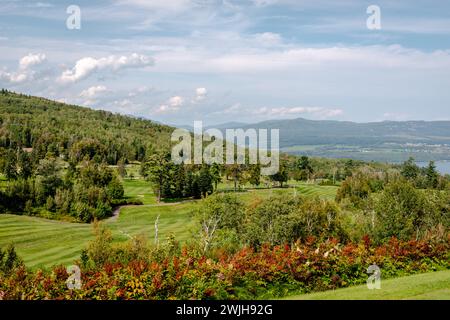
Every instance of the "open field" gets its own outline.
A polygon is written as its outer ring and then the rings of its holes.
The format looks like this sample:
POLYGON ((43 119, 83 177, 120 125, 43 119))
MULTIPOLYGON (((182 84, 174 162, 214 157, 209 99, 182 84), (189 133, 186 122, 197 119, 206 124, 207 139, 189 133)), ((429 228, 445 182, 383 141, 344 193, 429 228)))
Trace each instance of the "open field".
POLYGON ((418 299, 437 300, 450 300, 450 270, 445 270, 431 273, 427 273, 392 279, 382 280, 381 285, 381 289, 377 290, 369 290, 366 285, 357 286, 353 287, 335 290, 289 297, 285 299, 300 300, 386 300, 391 299, 395 300, 406 299, 413 300, 418 299))
MULTIPOLYGON (((55 264, 70 264, 79 257, 81 251, 92 238, 92 226, 88 224, 75 223, 56 221, 35 217, 0 214, 0 247, 4 247, 10 243, 15 245, 19 254, 30 268, 49 267, 55 264)), ((191 237, 193 224, 189 214, 195 206, 195 202, 156 204, 155 198, 149 183, 142 180, 133 180, 125 179, 124 184, 126 198, 142 199, 144 206, 132 206, 121 209, 118 219, 110 219, 103 221, 111 230, 115 241, 124 241, 130 236, 145 234, 151 242, 154 237, 154 224, 156 219, 159 214, 159 238, 162 242, 170 233, 174 233, 176 240, 185 241, 191 237)), ((236 194, 243 202, 248 202, 258 197, 263 198, 278 194, 293 194, 309 196, 318 196, 330 199, 334 198, 337 187, 321 186, 304 183, 300 183, 293 187, 282 189, 251 189, 236 194)))

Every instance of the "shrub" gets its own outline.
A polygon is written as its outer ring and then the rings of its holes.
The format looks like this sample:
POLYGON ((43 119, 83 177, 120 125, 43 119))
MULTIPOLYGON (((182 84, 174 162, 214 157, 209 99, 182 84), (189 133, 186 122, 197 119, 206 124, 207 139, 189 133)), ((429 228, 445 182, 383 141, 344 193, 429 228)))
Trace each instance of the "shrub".
MULTIPOLYGON (((65 283, 68 277, 64 267, 54 267, 52 271, 41 271, 31 272, 19 266, 16 271, 5 276, 0 274, 0 291, 5 299, 212 299, 265 299, 322 290, 327 290, 365 283, 368 276, 366 272, 368 266, 375 264, 380 267, 383 279, 417 273, 450 268, 449 256, 450 238, 444 243, 435 244, 424 241, 401 241, 393 237, 385 244, 376 247, 367 236, 360 242, 343 245, 334 239, 320 242, 312 238, 291 245, 271 246, 263 244, 258 252, 247 246, 232 254, 224 252, 216 258, 209 258, 188 247, 173 251, 171 255, 164 254, 157 259, 146 258, 147 253, 138 248, 147 247, 139 240, 129 244, 139 253, 127 258, 135 260, 124 262, 117 261, 108 262, 82 269, 82 290, 72 291, 68 290, 65 283)), ((110 257, 114 259, 115 253, 109 251, 110 257)))
POLYGON ((445 203, 445 199, 439 191, 430 191, 425 192, 421 190, 415 189, 411 183, 407 181, 398 180, 387 185, 381 194, 375 206, 375 210, 377 218, 375 233, 378 240, 381 241, 388 239, 394 236, 400 239, 405 240, 413 238, 418 239, 422 237, 430 229, 440 224, 447 228, 449 227, 448 221, 448 208, 445 203))
POLYGON ((0 247, 0 274, 3 274, 7 275, 11 274, 18 268, 23 265, 22 261, 21 260, 18 256, 13 245, 9 245, 4 252, 3 252, 0 247))
POLYGON ((101 266, 111 260, 112 256, 112 236, 110 231, 98 222, 94 222, 93 228, 95 239, 88 244, 87 255, 94 266, 101 266))

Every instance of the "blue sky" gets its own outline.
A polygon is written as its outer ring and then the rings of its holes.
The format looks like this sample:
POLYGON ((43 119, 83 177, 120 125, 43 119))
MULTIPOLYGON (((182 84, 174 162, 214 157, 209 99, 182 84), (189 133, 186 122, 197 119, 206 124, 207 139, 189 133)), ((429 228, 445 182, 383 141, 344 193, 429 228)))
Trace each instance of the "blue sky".
POLYGON ((48 1, 0 0, 0 87, 71 103, 144 117, 170 124, 192 124, 194 120, 201 120, 210 125, 232 121, 252 122, 274 119, 296 118, 348 120, 361 122, 391 120, 450 120, 450 1, 425 1, 289 0, 155 0, 48 1), (78 5, 81 10, 81 30, 69 30, 66 26, 68 5, 78 5), (378 5, 381 10, 381 30, 369 30, 366 25, 368 5, 378 5))

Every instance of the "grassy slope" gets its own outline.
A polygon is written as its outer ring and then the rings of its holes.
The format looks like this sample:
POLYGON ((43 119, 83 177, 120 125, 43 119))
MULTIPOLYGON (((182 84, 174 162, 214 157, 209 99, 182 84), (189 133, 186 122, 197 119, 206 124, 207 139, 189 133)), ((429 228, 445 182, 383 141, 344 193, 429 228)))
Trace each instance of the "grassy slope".
MULTIPOLYGON (((81 251, 92 238, 92 229, 91 225, 49 220, 33 217, 0 214, 0 247, 4 247, 10 243, 14 243, 20 256, 24 259, 26 265, 33 268, 40 267, 48 267, 59 263, 68 265, 78 258, 81 251)), ((125 241, 129 235, 136 235, 144 233, 152 242, 154 235, 154 225, 157 215, 161 214, 159 221, 159 235, 160 241, 164 240, 170 233, 174 234, 177 240, 184 241, 190 239, 193 226, 189 213, 196 203, 166 204, 155 206, 155 198, 148 183, 142 180, 125 180, 124 184, 126 196, 130 198, 138 198, 144 201, 144 206, 122 208, 118 220, 108 220, 103 222, 112 230, 115 241, 125 241)), ((337 188, 304 184, 299 184, 297 188, 297 195, 302 194, 308 196, 321 196, 325 198, 333 198, 337 188)), ((293 193, 294 188, 280 190, 274 189, 260 189, 237 194, 245 202, 253 200, 257 197, 264 198, 281 193, 293 193)))
MULTIPOLYGON (((27 266, 32 267, 50 266, 58 263, 69 264, 79 257, 80 252, 92 238, 92 229, 91 225, 48 220, 40 218, 10 215, 0 215, 0 247, 4 247, 9 243, 14 243, 20 256, 24 259, 27 266)), ((173 206, 152 207, 148 206, 125 208, 121 211, 120 216, 117 221, 108 220, 104 222, 113 232, 113 236, 116 241, 124 241, 131 235, 146 234, 151 240, 154 236, 154 223, 158 214, 161 214, 159 222, 159 231, 160 239, 164 239, 172 231, 178 240, 186 240, 189 236, 190 221, 188 213, 192 204, 181 204, 173 206)))
POLYGON ((395 300, 404 299, 441 299, 450 300, 450 270, 421 274, 393 279, 381 280, 381 289, 377 290, 369 290, 366 285, 357 286, 348 288, 296 296, 285 298, 295 300, 357 300, 361 299, 366 300, 386 300, 391 299, 395 300))

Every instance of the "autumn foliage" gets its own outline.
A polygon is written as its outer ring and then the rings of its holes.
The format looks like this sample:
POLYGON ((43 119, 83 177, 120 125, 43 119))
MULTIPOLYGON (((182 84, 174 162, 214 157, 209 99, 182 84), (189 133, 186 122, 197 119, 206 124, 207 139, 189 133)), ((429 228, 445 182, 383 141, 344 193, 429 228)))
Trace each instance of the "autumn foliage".
POLYGON ((319 243, 311 237, 303 243, 297 243, 291 246, 262 246, 259 251, 249 248, 244 248, 233 254, 222 252, 206 257, 185 246, 178 254, 165 257, 159 261, 148 259, 137 260, 126 263, 106 263, 98 267, 82 270, 82 288, 78 290, 68 290, 66 282, 69 276, 64 266, 59 266, 50 271, 38 271, 32 272, 19 265, 15 272, 7 274, 0 273, 0 298, 5 299, 247 299, 279 297, 291 294, 325 290, 365 283, 368 277, 367 270, 368 266, 375 264, 381 268, 382 279, 416 273, 450 268, 449 250, 450 241, 435 243, 423 241, 399 241, 393 237, 388 243, 374 247, 367 236, 360 243, 350 243, 343 245, 333 239, 319 243))

